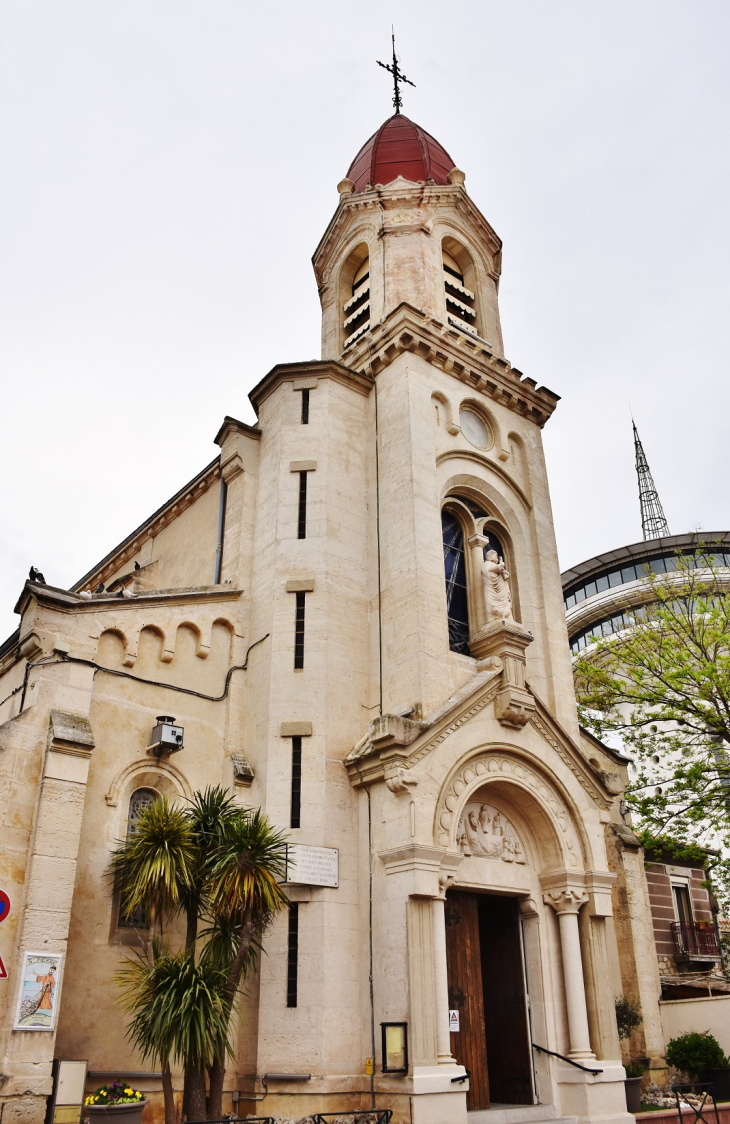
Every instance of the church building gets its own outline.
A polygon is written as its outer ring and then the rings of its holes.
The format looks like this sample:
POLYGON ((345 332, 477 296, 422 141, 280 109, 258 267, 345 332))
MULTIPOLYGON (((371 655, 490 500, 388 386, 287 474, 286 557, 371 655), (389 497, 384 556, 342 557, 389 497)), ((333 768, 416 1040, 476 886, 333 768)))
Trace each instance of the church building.
POLYGON ((322 306, 322 360, 277 365, 251 391, 256 426, 226 416, 214 440, 220 452, 197 475, 67 591, 30 579, 17 600, 20 628, 0 648, 0 885, 11 905, 0 927, 0 1102, 3 1124, 43 1124, 55 1058, 88 1061, 88 1091, 113 1078, 132 1082, 149 1098, 143 1124, 163 1119, 160 1079, 129 1045, 113 974, 140 942, 139 919, 125 917, 105 875, 112 851, 143 806, 163 795, 180 802, 207 785, 221 784, 288 834, 296 860, 285 888, 291 903, 269 929, 255 978, 248 979, 226 1078, 224 1110, 290 1119, 317 1112, 390 1107, 395 1124, 520 1124, 559 1120, 629 1124, 614 997, 641 989, 643 1020, 638 1049, 655 1078, 664 1067, 657 966, 641 850, 620 816, 627 762, 579 729, 541 433, 559 398, 505 358, 498 303, 502 242, 467 193, 464 173, 435 139, 398 111, 360 148, 339 188, 339 204, 312 258, 322 306), (54 1004, 41 1034, 22 1015, 22 985, 28 971, 39 973, 54 1004))

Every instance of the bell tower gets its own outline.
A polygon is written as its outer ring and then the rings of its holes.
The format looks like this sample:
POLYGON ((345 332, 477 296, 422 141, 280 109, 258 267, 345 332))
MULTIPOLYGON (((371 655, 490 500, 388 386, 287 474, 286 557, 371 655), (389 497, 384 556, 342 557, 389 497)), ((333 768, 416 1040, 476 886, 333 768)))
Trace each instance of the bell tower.
MULTIPOLYGON (((465 176, 440 142, 398 111, 360 148, 339 186, 339 205, 313 257, 322 308, 322 358, 372 378, 379 530, 377 563, 381 698, 384 708, 436 707, 474 671, 474 661, 503 658, 483 634, 489 622, 485 604, 485 559, 492 547, 510 575, 514 623, 526 634, 527 655, 519 657, 531 683, 574 731, 578 731, 540 429, 553 411, 558 397, 514 369, 505 358, 498 305, 502 242, 465 191, 465 176), (444 594, 444 562, 455 565, 457 575, 444 594)), ((516 671, 515 705, 522 706, 522 671, 516 671)))
POLYGON ((399 112, 384 123, 355 156, 345 178, 339 183, 340 204, 313 258, 322 304, 322 358, 346 361, 352 348, 401 304, 408 304, 442 326, 453 328, 489 347, 496 355, 503 355, 497 296, 502 243, 465 192, 463 175, 443 147, 428 133, 399 112))

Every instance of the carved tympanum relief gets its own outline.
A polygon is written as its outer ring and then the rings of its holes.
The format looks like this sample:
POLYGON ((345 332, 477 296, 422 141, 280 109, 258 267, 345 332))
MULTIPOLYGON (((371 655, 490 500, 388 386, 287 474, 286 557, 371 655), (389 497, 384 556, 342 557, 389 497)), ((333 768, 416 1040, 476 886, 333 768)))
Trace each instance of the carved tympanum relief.
POLYGON ((484 857, 522 864, 526 862, 523 845, 513 825, 504 814, 492 805, 481 801, 472 801, 465 806, 460 819, 457 831, 457 844, 461 853, 470 856, 484 857))

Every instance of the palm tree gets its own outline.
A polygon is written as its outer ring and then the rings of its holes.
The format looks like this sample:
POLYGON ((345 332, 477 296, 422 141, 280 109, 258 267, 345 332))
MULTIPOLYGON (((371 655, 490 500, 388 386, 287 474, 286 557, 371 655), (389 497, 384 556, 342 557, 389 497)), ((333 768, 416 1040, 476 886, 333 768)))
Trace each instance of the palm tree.
MULTIPOLYGON (((161 1065, 165 1111, 165 1124, 177 1124, 170 1063, 183 1060, 186 1066, 202 1072, 211 1064, 214 1044, 220 1041, 228 1042, 229 1015, 222 998, 226 977, 210 962, 196 963, 185 949, 171 956, 155 938, 150 959, 139 953, 135 959, 128 959, 115 977, 122 990, 122 1004, 134 1016, 127 1029, 127 1035, 145 1058, 159 1059, 161 1065)), ((204 1082, 191 1106, 192 1113, 201 1119, 206 1113, 204 1082)))
POLYGON ((167 1114, 174 1111, 170 1062, 182 1060, 184 1068, 183 1114, 190 1120, 202 1119, 206 1116, 205 1075, 209 1073, 208 1119, 220 1118, 230 1024, 242 980, 255 961, 263 933, 275 915, 288 901, 278 881, 285 877, 285 840, 260 810, 240 809, 222 788, 218 787, 195 793, 186 809, 172 806, 163 798, 143 811, 129 835, 115 851, 109 868, 128 914, 143 906, 153 928, 160 931, 181 912, 187 921, 184 947, 173 955, 154 938, 151 952, 127 962, 118 975, 126 1008, 134 1015, 127 1032, 142 1052, 153 1053, 161 1059, 167 1124, 174 1124, 167 1114))
MULTIPOLYGON (((283 834, 273 829, 266 815, 258 809, 242 811, 228 819, 217 849, 212 856, 209 879, 210 909, 213 922, 210 939, 211 955, 216 952, 220 966, 227 966, 227 978, 224 991, 224 998, 230 1019, 242 979, 252 963, 264 932, 276 914, 289 901, 279 883, 286 876, 286 843, 283 834)), ((209 1120, 220 1117, 222 1110, 222 1095, 225 1072, 226 1046, 222 1038, 217 1043, 210 1075, 209 1120)))

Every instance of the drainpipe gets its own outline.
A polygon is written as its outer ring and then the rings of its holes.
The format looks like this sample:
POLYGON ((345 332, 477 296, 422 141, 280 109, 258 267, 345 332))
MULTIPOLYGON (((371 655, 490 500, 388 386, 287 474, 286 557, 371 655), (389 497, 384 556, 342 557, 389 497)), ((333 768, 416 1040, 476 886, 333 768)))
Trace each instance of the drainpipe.
POLYGON ((218 585, 221 581, 223 552, 227 495, 227 483, 221 475, 220 484, 220 494, 216 554, 215 555, 215 565, 214 584, 218 585))

